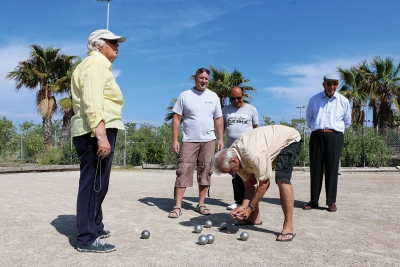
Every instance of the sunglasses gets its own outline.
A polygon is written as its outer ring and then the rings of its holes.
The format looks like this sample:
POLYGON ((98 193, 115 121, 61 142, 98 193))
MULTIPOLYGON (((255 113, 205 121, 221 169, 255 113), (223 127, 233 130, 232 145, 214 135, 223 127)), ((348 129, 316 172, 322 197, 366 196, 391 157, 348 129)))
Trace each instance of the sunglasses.
POLYGON ((114 45, 115 45, 119 42, 117 40, 113 40, 103 39, 106 41, 114 45))
POLYGON ((205 68, 201 68, 197 70, 196 73, 197 74, 204 73, 205 72, 209 75, 210 74, 210 70, 209 70, 205 68))
POLYGON ((336 86, 338 85, 338 82, 327 82, 326 85, 329 86, 333 86, 331 85, 336 86))
POLYGON ((235 100, 237 101, 242 99, 242 95, 241 97, 230 97, 231 102, 232 101, 236 101, 235 100))

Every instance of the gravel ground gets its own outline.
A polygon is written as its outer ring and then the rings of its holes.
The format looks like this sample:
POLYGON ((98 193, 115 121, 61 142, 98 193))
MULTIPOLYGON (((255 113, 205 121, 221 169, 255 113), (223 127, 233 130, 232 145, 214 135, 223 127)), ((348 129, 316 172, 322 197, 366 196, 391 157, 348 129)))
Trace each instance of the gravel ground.
MULTIPOLYGON (((399 230, 400 212, 400 172, 366 173, 346 172, 339 176, 337 213, 330 213, 324 208, 304 212, 301 208, 309 199, 309 172, 295 171, 292 179, 295 193, 295 204, 294 217, 297 236, 292 242, 275 242, 276 236, 281 230, 283 219, 277 187, 273 182, 260 204, 263 222, 262 226, 234 226, 226 208, 233 201, 230 175, 214 176, 209 198, 205 202, 214 214, 207 216, 196 214, 197 188, 188 188, 185 195, 182 216, 177 219, 166 218, 174 203, 173 197, 174 171, 135 170, 131 171, 113 170, 108 194, 103 204, 104 222, 111 235, 106 241, 117 246, 116 252, 102 254, 77 252, 76 247, 75 209, 79 171, 59 172, 0 174, 0 209, 0 266, 400 266, 400 234, 399 230), (201 234, 213 234, 216 242, 203 246, 197 243, 198 235, 192 231, 195 224, 203 224, 208 219, 213 222, 213 228, 204 228, 201 234), (250 236, 247 241, 239 241, 239 234, 246 230, 250 236), (140 233, 146 229, 152 234, 149 239, 140 239, 140 233), (222 221, 229 224, 228 230, 222 231, 218 227, 222 221)), ((319 205, 325 207, 324 188, 319 205)))

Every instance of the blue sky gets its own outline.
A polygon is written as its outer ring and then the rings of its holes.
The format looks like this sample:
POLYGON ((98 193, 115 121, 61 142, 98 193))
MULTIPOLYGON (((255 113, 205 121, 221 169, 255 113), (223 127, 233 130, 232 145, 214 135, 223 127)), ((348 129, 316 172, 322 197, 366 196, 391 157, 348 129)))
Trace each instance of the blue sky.
MULTIPOLYGON (((298 106, 306 106, 310 97, 322 90, 322 78, 324 74, 334 72, 338 66, 345 68, 356 65, 364 60, 370 61, 373 56, 392 57, 398 65, 400 56, 400 35, 397 30, 400 0, 213 0, 195 1, 183 0, 110 0, 109 29, 116 34, 125 36, 128 40, 119 47, 119 58, 114 61, 113 72, 124 94, 125 104, 123 111, 123 122, 149 123, 157 126, 162 124, 171 98, 178 97, 179 93, 192 87, 193 83, 189 78, 198 68, 212 65, 217 68, 232 71, 236 68, 241 71, 244 77, 251 80, 248 85, 257 88, 257 93, 252 94, 251 103, 258 109, 261 122, 263 116, 268 116, 277 122, 281 120, 289 121, 300 116, 298 106)), ((15 91, 15 83, 4 78, 6 74, 14 69, 20 61, 29 58, 29 45, 36 44, 45 47, 61 48, 63 53, 85 57, 87 39, 90 33, 97 29, 106 28, 107 3, 94 0, 74 0, 64 1, 42 0, 32 1, 14 0, 2 5, 0 29, 0 87, 2 94, 0 105, 0 116, 9 119, 17 126, 27 120, 41 125, 41 118, 35 107, 35 93, 22 88, 19 92, 15 91)), ((58 114, 53 117, 58 120, 62 116, 58 114)))

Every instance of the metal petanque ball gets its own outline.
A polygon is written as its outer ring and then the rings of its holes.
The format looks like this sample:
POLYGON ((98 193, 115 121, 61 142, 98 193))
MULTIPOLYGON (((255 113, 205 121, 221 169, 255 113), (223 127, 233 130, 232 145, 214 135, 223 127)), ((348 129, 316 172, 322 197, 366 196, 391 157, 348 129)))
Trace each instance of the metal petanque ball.
POLYGON ((142 230, 141 237, 143 239, 149 239, 150 235, 150 232, 148 230, 144 230, 143 232, 142 230))
POLYGON ((214 242, 215 238, 212 234, 208 234, 206 237, 208 241, 208 242, 206 243, 211 244, 214 242))
POLYGON ((248 237, 249 239, 249 234, 246 232, 242 232, 240 235, 240 239, 244 241, 247 241, 248 237))
POLYGON ((205 235, 201 235, 200 237, 199 235, 198 242, 200 245, 206 245, 208 241, 207 237, 205 235))
POLYGON ((200 225, 195 225, 194 228, 194 232, 197 233, 201 233, 202 229, 202 226, 200 225))
POLYGON ((220 225, 220 229, 223 230, 227 229, 228 225, 226 222, 222 222, 220 225))
POLYGON ((212 221, 211 220, 207 220, 205 223, 204 227, 209 228, 213 227, 212 226, 212 221))

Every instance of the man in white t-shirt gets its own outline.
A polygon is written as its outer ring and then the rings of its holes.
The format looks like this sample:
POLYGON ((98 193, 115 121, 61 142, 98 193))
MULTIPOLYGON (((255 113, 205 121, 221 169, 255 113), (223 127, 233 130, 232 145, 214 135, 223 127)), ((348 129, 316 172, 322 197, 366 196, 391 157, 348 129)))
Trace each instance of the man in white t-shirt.
MULTIPOLYGON (((226 106, 222 109, 224 121, 225 134, 227 138, 226 140, 225 147, 230 147, 235 140, 243 134, 257 127, 258 123, 258 113, 255 107, 250 104, 244 102, 244 98, 243 89, 239 86, 234 86, 230 92, 230 99, 231 105, 226 106)), ((235 203, 228 206, 227 209, 231 210, 242 204, 244 196, 245 188, 243 181, 237 173, 232 173, 232 181, 234 196, 235 203)))
POLYGON ((182 200, 187 187, 193 187, 193 176, 195 167, 197 166, 197 178, 199 193, 199 200, 196 209, 200 214, 207 215, 211 213, 204 203, 208 187, 209 187, 211 182, 212 166, 211 161, 215 152, 215 143, 216 137, 214 131, 214 125, 219 135, 218 150, 223 149, 223 123, 221 106, 219 98, 215 93, 207 89, 210 71, 204 68, 199 68, 194 75, 195 85, 192 89, 182 92, 179 96, 172 110, 174 113, 172 121, 172 148, 175 153, 180 155, 178 168, 176 172, 177 176, 175 184, 175 198, 176 202, 173 210, 169 213, 168 217, 173 218, 178 218, 181 214, 182 200), (180 145, 178 141, 178 131, 182 120, 183 122, 183 131, 182 148, 180 152, 180 145))

